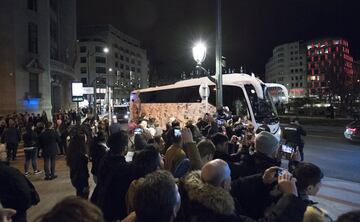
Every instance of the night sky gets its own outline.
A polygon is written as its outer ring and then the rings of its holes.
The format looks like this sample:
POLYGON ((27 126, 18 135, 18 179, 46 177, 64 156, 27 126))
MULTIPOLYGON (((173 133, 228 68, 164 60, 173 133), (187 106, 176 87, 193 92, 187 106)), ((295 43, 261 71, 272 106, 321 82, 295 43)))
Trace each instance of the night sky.
MULTIPOLYGON (((253 72, 262 77, 265 70, 265 64, 272 54, 274 46, 284 43, 299 40, 308 40, 314 38, 330 36, 342 36, 350 41, 350 52, 356 59, 360 61, 360 0, 222 0, 222 16, 223 54, 226 58, 227 67, 235 68, 237 72, 242 65, 248 73, 253 72)), ((118 28, 125 33, 142 41, 142 46, 147 50, 150 61, 157 74, 166 81, 173 82, 179 78, 182 71, 189 72, 194 68, 195 64, 192 58, 191 50, 194 42, 201 39, 208 45, 208 52, 204 67, 214 70, 215 64, 215 48, 216 0, 81 0, 77 0, 78 16, 78 25, 111 24, 118 28)))

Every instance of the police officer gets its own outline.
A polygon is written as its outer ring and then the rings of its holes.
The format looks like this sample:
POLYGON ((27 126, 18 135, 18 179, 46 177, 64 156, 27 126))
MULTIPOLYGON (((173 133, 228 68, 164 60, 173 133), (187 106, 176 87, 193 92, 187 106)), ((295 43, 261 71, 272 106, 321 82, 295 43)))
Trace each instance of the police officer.
POLYGON ((298 147, 300 152, 301 160, 302 162, 304 159, 304 155, 303 150, 304 146, 304 142, 302 138, 302 136, 306 136, 306 132, 300 124, 297 118, 290 120, 290 125, 284 127, 283 134, 283 139, 285 139, 285 143, 289 145, 294 147, 298 147))

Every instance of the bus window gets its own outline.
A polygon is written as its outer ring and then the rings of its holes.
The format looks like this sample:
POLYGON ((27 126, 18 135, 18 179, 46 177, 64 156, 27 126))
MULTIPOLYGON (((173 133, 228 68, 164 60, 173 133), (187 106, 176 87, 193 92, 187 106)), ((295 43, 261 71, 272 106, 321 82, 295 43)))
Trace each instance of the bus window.
MULTIPOLYGON (((228 106, 233 115, 236 115, 243 118, 243 117, 247 117, 247 119, 250 119, 250 117, 247 103, 244 94, 243 90, 241 87, 228 85, 223 85, 223 106, 228 106)), ((214 106, 216 106, 216 93, 215 86, 209 86, 210 90, 209 103, 214 106)))

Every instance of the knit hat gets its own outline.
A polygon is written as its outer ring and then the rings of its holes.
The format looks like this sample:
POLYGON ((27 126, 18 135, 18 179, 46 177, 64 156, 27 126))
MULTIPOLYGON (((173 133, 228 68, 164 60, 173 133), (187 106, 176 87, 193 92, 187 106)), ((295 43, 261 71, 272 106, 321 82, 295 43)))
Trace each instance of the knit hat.
POLYGON ((268 156, 270 156, 278 149, 279 143, 275 136, 270 133, 266 131, 262 131, 256 136, 255 141, 255 150, 268 156))

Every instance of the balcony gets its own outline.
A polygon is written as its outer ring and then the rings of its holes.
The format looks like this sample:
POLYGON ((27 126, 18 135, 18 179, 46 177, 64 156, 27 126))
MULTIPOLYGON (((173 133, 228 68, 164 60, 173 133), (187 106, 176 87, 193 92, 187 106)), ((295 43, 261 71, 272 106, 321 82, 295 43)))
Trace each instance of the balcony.
POLYGON ((50 64, 50 66, 51 72, 56 74, 57 75, 64 75, 64 74, 69 77, 73 79, 76 79, 76 77, 74 69, 70 66, 62 62, 55 60, 51 59, 50 64))

